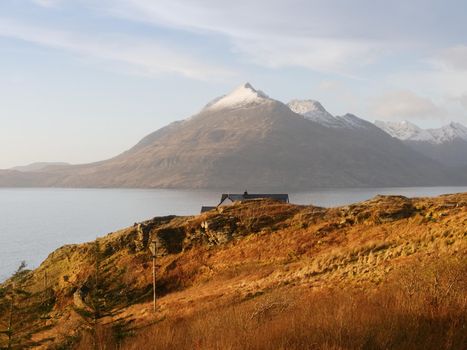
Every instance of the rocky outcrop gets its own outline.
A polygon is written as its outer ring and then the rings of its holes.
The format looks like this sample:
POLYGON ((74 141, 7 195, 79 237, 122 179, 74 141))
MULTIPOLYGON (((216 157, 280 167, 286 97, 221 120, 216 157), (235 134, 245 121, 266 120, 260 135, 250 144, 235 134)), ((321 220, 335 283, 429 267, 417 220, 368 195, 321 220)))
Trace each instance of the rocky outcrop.
POLYGON ((171 221, 177 217, 172 215, 172 216, 157 217, 151 220, 144 222, 135 224, 136 231, 137 235, 136 241, 135 243, 137 251, 142 251, 148 248, 150 242, 153 237, 152 232, 162 226, 170 224, 171 221))
POLYGON ((220 214, 213 216, 208 218, 204 221, 201 224, 202 233, 204 233, 206 237, 206 241, 211 244, 221 244, 229 242, 234 236, 237 231, 239 222, 237 217, 231 216, 227 216, 220 214))
POLYGON ((182 252, 184 248, 184 243, 186 235, 186 229, 182 227, 176 227, 172 228, 166 227, 157 229, 154 233, 154 239, 156 243, 156 255, 161 256, 169 254, 176 254, 182 252))
POLYGON ((353 205, 341 208, 341 214, 343 218, 342 222, 346 224, 358 223, 381 223, 394 221, 410 217, 417 211, 410 199, 402 196, 382 196, 380 195, 368 201, 353 205))
MULTIPOLYGON (((342 286, 355 285, 361 287, 363 283, 379 283, 390 270, 415 259, 430 259, 442 255, 446 257, 466 256, 467 214, 467 193, 433 198, 407 198, 400 196, 379 196, 367 201, 337 208, 323 208, 280 203, 270 200, 251 201, 232 205, 195 216, 180 217, 170 216, 151 219, 98 239, 103 255, 99 278, 107 285, 105 296, 127 315, 137 320, 154 322, 148 313, 152 292, 152 262, 148 246, 153 239, 157 244, 156 287, 162 317, 183 309, 189 313, 199 307, 215 308, 221 305, 232 305, 233 300, 244 300, 281 288, 319 288, 323 285, 342 286)), ((37 310, 43 301, 44 275, 48 276, 49 292, 53 293, 53 308, 47 312, 48 324, 54 336, 68 334, 70 329, 78 329, 83 322, 76 315, 76 309, 86 309, 90 296, 95 268, 94 243, 63 246, 51 254, 38 269, 22 274, 22 282, 29 293, 25 301, 31 305, 31 310, 37 310)), ((49 339, 50 333, 43 333, 42 313, 36 319, 36 338, 49 339)), ((12 284, 8 281, 0 286, 0 291, 12 284)))

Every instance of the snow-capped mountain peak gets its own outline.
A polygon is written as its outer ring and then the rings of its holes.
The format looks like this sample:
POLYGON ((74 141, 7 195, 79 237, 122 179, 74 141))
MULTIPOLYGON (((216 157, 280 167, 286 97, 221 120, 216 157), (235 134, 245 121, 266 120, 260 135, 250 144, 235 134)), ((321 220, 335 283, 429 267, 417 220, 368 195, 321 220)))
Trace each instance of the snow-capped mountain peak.
POLYGON ((330 115, 321 104, 320 102, 313 100, 309 99, 305 100, 298 100, 296 99, 291 101, 287 104, 290 109, 294 112, 305 116, 308 114, 323 113, 330 115))
POLYGON ((404 141, 415 141, 428 142, 434 144, 441 144, 450 142, 456 139, 462 139, 467 141, 467 128, 461 124, 453 122, 440 128, 434 129, 423 129, 414 124, 407 121, 397 122, 393 122, 375 121, 375 125, 394 137, 404 141))
POLYGON ((220 97, 214 100, 208 104, 205 108, 209 110, 230 109, 241 108, 249 106, 254 105, 260 104, 271 100, 265 93, 259 90, 254 89, 252 85, 248 82, 241 85, 228 94, 220 97))
POLYGON ((401 140, 425 141, 430 142, 434 142, 433 136, 426 130, 422 129, 416 125, 408 121, 394 122, 379 121, 375 121, 375 125, 393 137, 397 138, 401 140))
POLYGON ((358 129, 371 127, 371 124, 353 115, 349 114, 342 116, 338 116, 336 117, 332 115, 322 106, 320 102, 313 100, 292 100, 287 105, 292 111, 303 116, 308 119, 327 127, 351 129, 358 129))
POLYGON ((309 99, 305 100, 292 100, 286 105, 294 112, 301 115, 307 119, 314 121, 322 125, 329 127, 341 127, 340 122, 333 116, 322 106, 320 102, 309 99))
POLYGON ((459 123, 451 122, 451 123, 442 127, 438 129, 430 129, 426 130, 434 137, 436 143, 443 143, 452 141, 459 138, 460 139, 467 141, 467 128, 459 123))

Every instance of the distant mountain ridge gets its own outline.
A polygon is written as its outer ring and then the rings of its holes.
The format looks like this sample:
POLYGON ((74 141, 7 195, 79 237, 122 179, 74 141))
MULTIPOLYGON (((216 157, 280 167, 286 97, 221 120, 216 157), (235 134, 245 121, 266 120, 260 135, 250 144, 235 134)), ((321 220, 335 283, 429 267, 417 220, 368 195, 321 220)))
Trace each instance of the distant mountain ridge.
POLYGON ((320 102, 313 100, 292 100, 287 105, 292 111, 303 116, 308 119, 327 127, 356 129, 365 128, 374 128, 373 124, 348 113, 343 116, 333 116, 322 106, 320 102))
POLYGON ((467 178, 408 146, 373 124, 350 114, 335 117, 326 111, 319 102, 311 100, 302 101, 294 100, 287 105, 270 97, 247 83, 207 104, 199 113, 187 119, 172 123, 148 135, 132 148, 114 158, 94 163, 54 168, 19 175, 17 171, 0 171, 0 186, 54 186, 77 187, 132 187, 177 188, 266 189, 273 191, 302 190, 318 187, 340 187, 442 185, 467 184, 467 178))
POLYGON ((436 129, 423 129, 408 121, 396 122, 375 121, 375 125, 382 129, 392 136, 405 141, 421 141, 436 144, 441 144, 451 142, 457 139, 467 141, 467 127, 466 127, 459 123, 452 122, 449 124, 436 129))
POLYGON ((436 129, 423 129, 408 121, 396 122, 390 122, 376 121, 375 125, 379 127, 390 135, 400 140, 413 149, 422 154, 448 166, 456 167, 467 166, 467 128, 461 124, 452 122, 449 124, 436 129))
POLYGON ((11 170, 23 172, 33 172, 42 171, 55 167, 65 167, 71 165, 71 164, 64 162, 36 162, 27 165, 21 166, 17 166, 10 169, 11 170))

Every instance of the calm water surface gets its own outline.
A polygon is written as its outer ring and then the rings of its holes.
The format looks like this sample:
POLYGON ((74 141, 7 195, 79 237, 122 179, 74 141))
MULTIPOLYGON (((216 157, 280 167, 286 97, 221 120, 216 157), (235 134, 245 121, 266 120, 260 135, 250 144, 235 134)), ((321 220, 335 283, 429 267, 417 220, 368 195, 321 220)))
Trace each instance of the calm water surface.
MULTIPOLYGON (((36 267, 55 249, 65 244, 89 241, 112 231, 129 226, 136 222, 157 216, 173 214, 180 215, 198 214, 201 205, 216 205, 221 193, 210 191, 161 190, 118 189, 0 189, 0 281, 11 274, 21 261, 25 260, 30 268, 36 267)), ((467 192, 467 187, 418 187, 412 188, 337 189, 321 190, 290 194, 291 203, 310 204, 328 207, 347 204, 368 199, 378 194, 399 194, 407 196, 434 196, 447 193, 467 192)))

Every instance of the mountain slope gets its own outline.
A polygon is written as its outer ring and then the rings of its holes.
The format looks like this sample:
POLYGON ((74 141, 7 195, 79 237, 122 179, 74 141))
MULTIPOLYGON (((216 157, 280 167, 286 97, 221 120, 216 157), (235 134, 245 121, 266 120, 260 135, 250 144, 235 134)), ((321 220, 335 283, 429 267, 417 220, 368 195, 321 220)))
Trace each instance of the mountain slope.
POLYGON ((65 167, 70 165, 69 163, 61 162, 36 162, 31 164, 23 166, 17 166, 10 169, 11 170, 19 171, 24 172, 38 172, 46 170, 49 168, 60 167, 65 167))
MULTIPOLYGON (((311 206, 300 206, 264 200, 239 203, 193 217, 158 217, 110 234, 92 243, 68 245, 56 250, 36 270, 17 273, 15 277, 0 285, 0 329, 7 329, 11 295, 15 296, 14 337, 18 348, 52 349, 56 348, 91 349, 95 347, 86 335, 98 331, 101 348, 118 349, 262 349, 269 348, 302 349, 310 344, 319 349, 360 349, 370 346, 375 349, 465 349, 466 240, 467 194, 458 194, 429 198, 411 199, 399 196, 378 196, 370 200, 342 207, 328 209, 311 206), (83 323, 83 311, 92 312, 93 302, 103 307, 111 303, 118 311, 110 315, 102 313, 93 322, 83 323), (152 303, 152 266, 149 244, 156 241, 157 253, 156 277, 157 309, 154 314, 152 303), (136 336, 127 338, 122 347, 111 343, 123 339, 125 324, 114 322, 122 318, 129 323, 136 336), (102 300, 96 301, 95 294, 101 292, 102 300), (19 338, 27 331, 31 336, 19 338), (117 325, 121 332, 114 332, 117 325)), ((6 346, 7 336, 0 333, 0 347, 6 346)))
POLYGON ((342 127, 343 125, 322 106, 320 102, 313 100, 291 100, 287 105, 292 111, 303 116, 308 119, 316 122, 324 126, 331 127, 342 127))
MULTIPOLYGON (((173 123, 147 136, 131 149, 114 158, 100 162, 47 171, 47 176, 38 178, 35 186, 110 187, 216 188, 239 188, 279 190, 300 190, 318 187, 442 185, 453 184, 456 180, 436 162, 421 155, 372 124, 350 114, 333 118, 344 127, 328 127, 294 112, 286 105, 256 90, 249 84, 244 84, 229 94, 213 101, 196 115, 183 121, 173 123)), ((0 174, 0 186, 5 184, 0 174)))
POLYGON ((451 123, 440 128, 436 129, 422 129, 415 125, 407 121, 397 122, 390 122, 376 121, 374 124, 392 136, 399 139, 416 151, 441 163, 447 166, 460 167, 467 165, 467 128, 459 123, 451 123))
POLYGON ((292 111, 305 117, 305 118, 318 123, 326 127, 334 128, 357 129, 365 128, 374 129, 374 125, 371 123, 357 117, 351 114, 347 114, 343 116, 333 116, 322 106, 320 102, 313 100, 292 100, 287 105, 292 111))

